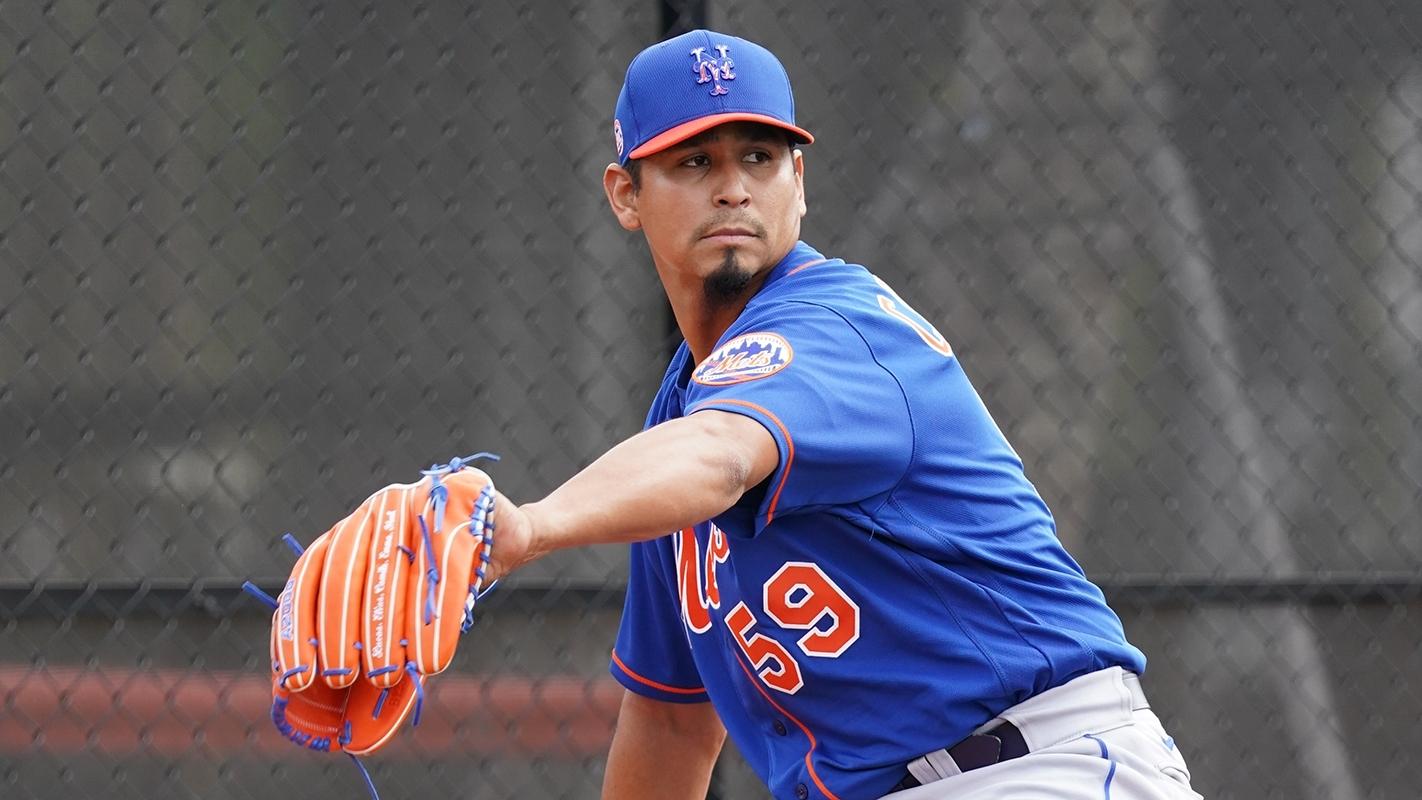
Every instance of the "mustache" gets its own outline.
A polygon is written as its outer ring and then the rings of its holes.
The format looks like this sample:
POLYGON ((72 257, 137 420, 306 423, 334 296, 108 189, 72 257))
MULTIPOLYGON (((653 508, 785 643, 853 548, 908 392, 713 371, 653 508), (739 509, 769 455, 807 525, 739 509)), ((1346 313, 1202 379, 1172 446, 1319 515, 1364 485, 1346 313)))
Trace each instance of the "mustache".
POLYGON ((740 215, 724 215, 714 217, 696 228, 692 235, 695 240, 699 240, 717 229, 727 227, 744 228, 751 231, 758 236, 764 236, 766 232, 764 226, 754 219, 740 215))

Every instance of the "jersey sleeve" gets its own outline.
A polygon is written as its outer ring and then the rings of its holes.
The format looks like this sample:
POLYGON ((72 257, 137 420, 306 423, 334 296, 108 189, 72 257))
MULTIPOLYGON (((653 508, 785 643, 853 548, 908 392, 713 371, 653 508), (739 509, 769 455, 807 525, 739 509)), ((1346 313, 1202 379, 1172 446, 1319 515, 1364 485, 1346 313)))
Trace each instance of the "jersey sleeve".
POLYGON ((671 546, 667 539, 635 543, 631 547, 628 585, 622 618, 610 665, 610 673, 628 690, 655 700, 680 703, 705 702, 709 699, 693 660, 686 630, 681 619, 679 599, 666 573, 670 560, 662 558, 660 549, 671 546))
POLYGON ((780 461, 759 495, 754 530, 757 534, 777 516, 824 506, 853 507, 892 490, 906 470, 913 453, 913 430, 904 394, 894 374, 878 361, 863 334, 837 311, 814 303, 781 303, 749 319, 694 371, 687 395, 688 414, 712 409, 741 414, 757 420, 775 438, 780 461))

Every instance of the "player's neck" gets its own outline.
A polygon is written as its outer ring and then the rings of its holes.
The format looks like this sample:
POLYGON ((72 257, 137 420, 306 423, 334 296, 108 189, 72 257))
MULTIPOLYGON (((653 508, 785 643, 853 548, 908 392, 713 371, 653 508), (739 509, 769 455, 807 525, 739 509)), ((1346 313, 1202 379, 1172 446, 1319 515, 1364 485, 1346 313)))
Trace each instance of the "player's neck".
POLYGON ((680 330, 686 341, 696 363, 703 361, 709 356, 716 343, 739 315, 745 304, 743 301, 734 311, 728 311, 724 308, 719 309, 713 314, 693 314, 687 315, 679 312, 673 303, 673 310, 680 330))
POLYGON ((701 281, 694 281, 675 284, 663 281, 679 329, 697 364, 708 357, 719 340, 740 315, 749 301, 762 286, 767 275, 763 272, 753 278, 743 293, 733 299, 725 299, 715 302, 708 299, 701 281))

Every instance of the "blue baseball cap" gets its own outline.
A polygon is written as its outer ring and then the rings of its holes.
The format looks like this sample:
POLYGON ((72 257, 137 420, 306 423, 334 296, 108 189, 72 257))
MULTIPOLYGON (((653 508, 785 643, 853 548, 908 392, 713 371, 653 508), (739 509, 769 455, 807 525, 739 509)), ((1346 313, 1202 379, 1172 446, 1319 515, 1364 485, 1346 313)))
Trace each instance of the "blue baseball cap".
POLYGON ((619 164, 657 153, 722 123, 737 121, 759 122, 786 130, 801 143, 813 143, 813 136, 795 124, 793 95, 787 73, 778 59, 768 49, 747 40, 706 30, 694 30, 646 48, 630 64, 617 101, 614 122, 614 139, 619 164))

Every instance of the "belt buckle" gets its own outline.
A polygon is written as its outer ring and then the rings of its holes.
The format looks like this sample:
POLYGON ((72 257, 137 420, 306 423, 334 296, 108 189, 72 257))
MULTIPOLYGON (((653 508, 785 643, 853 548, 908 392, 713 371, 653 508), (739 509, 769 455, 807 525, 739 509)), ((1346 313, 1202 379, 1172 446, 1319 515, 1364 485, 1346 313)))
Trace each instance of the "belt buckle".
POLYGON ((962 772, 966 772, 998 763, 1002 758, 1003 741, 991 731, 969 736, 947 750, 954 762, 962 772))
MULTIPOLYGON (((1017 727, 1004 719, 1000 724, 985 732, 971 735, 949 748, 937 753, 946 753, 961 773, 967 772, 1023 756, 1029 752, 1025 739, 1017 727)), ((900 791, 922 785, 921 781, 910 772, 890 791, 900 791)))

